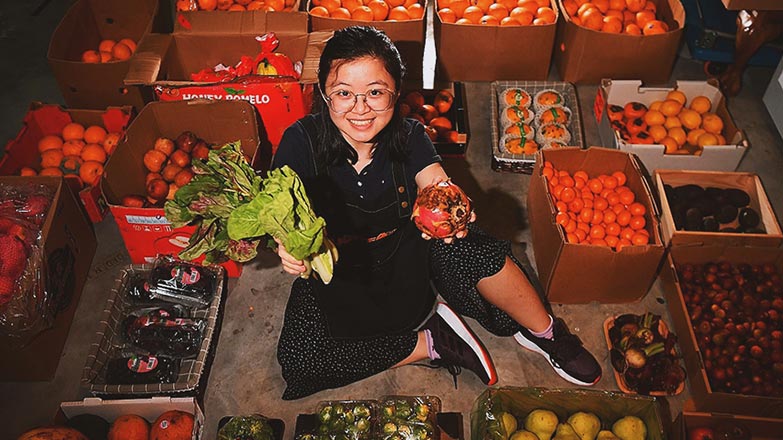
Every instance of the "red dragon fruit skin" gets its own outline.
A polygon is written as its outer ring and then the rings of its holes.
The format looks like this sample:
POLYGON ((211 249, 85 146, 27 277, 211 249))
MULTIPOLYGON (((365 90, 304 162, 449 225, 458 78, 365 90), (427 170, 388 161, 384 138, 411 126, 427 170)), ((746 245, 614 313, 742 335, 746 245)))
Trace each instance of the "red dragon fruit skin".
POLYGON ((412 217, 418 229, 434 238, 441 239, 452 237, 466 228, 470 220, 472 208, 470 200, 461 188, 449 180, 445 180, 428 186, 420 190, 414 205, 412 217))

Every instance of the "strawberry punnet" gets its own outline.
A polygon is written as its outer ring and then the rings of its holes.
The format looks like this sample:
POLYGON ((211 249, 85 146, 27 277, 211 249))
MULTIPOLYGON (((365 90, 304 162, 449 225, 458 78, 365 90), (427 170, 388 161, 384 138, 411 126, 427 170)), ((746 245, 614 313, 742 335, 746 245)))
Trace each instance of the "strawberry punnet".
POLYGON ((28 256, 24 244, 19 240, 12 236, 4 234, 0 234, 0 275, 10 277, 14 279, 18 278, 24 270, 28 256))
POLYGON ((11 277, 0 275, 0 306, 10 301, 15 290, 15 279, 11 277))

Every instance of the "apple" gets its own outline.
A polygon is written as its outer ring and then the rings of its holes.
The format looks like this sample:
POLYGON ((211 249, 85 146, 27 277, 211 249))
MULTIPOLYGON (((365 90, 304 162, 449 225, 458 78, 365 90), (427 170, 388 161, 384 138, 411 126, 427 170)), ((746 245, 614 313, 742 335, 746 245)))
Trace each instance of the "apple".
POLYGON ((452 105, 454 100, 454 96, 449 90, 443 89, 438 92, 435 97, 433 101, 434 106, 441 115, 449 111, 452 105))
POLYGON ((171 153, 175 150, 175 146, 173 141, 169 139, 164 137, 159 137, 155 142, 153 149, 161 152, 167 157, 171 155, 171 153))
POLYGON ((688 435, 688 440, 715 440, 714 430, 710 428, 706 427, 702 427, 698 428, 690 429, 688 435))

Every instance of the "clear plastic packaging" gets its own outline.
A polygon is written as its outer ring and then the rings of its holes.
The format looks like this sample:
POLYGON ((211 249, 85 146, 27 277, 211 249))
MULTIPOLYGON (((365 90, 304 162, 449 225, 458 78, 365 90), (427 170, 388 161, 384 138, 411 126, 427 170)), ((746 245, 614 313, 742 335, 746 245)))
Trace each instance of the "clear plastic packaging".
POLYGON ((552 89, 546 89, 540 91, 535 94, 534 102, 533 103, 535 111, 538 113, 547 108, 554 106, 560 106, 565 105, 565 100, 563 96, 559 91, 552 89))
POLYGON ((106 377, 106 385, 158 384, 174 383, 177 379, 179 373, 180 363, 180 359, 154 356, 140 355, 131 355, 110 360, 107 366, 106 377))
POLYGON ((502 102, 506 105, 510 106, 525 107, 530 107, 530 95, 524 90, 520 88, 510 88, 505 90, 501 93, 502 97, 502 102))
POLYGON ((206 321, 203 319, 187 317, 187 312, 180 306, 175 305, 167 307, 146 308, 130 313, 124 322, 125 335, 128 342, 137 348, 149 354, 184 358, 193 357, 198 353, 201 347, 206 321))
POLYGON ((502 109, 500 118, 503 126, 521 122, 523 123, 530 124, 534 119, 534 113, 528 107, 509 106, 502 109))
POLYGON ((344 401, 328 401, 319 403, 316 415, 319 423, 316 432, 306 433, 299 436, 297 440, 327 439, 331 440, 344 439, 353 440, 374 439, 374 429, 377 422, 377 405, 376 401, 354 400, 346 400, 344 401))
POLYGON ((537 125, 541 126, 550 123, 558 123, 566 126, 570 123, 571 117, 571 110, 563 105, 556 105, 545 109, 537 113, 536 119, 537 125))
POLYGON ((504 134, 514 135, 522 137, 526 139, 535 139, 535 131, 531 125, 524 123, 516 123, 505 126, 504 130, 504 134))
POLYGON ((221 268, 217 266, 205 266, 176 259, 169 256, 159 256, 156 260, 151 272, 149 280, 149 290, 152 297, 158 299, 191 307, 208 307, 218 289, 218 281, 221 268))
POLYGON ((510 154, 521 155, 528 154, 526 155, 535 154, 538 150, 539 146, 532 138, 525 139, 517 135, 505 134, 500 141, 500 148, 510 154))
POLYGON ((536 134, 536 139, 538 143, 543 145, 552 141, 558 141, 568 144, 571 140, 571 135, 566 126, 555 123, 541 125, 536 134))
POLYGON ((440 412, 440 399, 430 396, 387 396, 381 400, 379 407, 380 440, 434 440, 440 438, 436 415, 440 412))

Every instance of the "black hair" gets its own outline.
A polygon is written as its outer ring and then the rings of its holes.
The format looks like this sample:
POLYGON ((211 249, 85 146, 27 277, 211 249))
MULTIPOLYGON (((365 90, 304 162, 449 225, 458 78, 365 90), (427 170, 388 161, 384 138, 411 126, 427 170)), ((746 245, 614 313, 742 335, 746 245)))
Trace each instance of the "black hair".
MULTIPOLYGON (((386 70, 394 80, 396 92, 400 93, 405 70, 398 49, 385 33, 373 27, 365 26, 352 26, 334 32, 333 36, 326 44, 320 57, 318 75, 320 90, 325 91, 327 77, 332 69, 343 63, 366 57, 376 58, 382 62, 386 70)), ((316 99, 321 103, 319 115, 319 136, 316 148, 316 159, 327 164, 337 164, 347 159, 354 165, 359 159, 355 150, 349 146, 331 119, 327 106, 322 99, 316 99)), ((377 145, 383 145, 389 149, 391 160, 403 161, 407 156, 407 132, 404 119, 400 111, 400 100, 396 99, 391 120, 376 136, 375 141, 377 145)))

